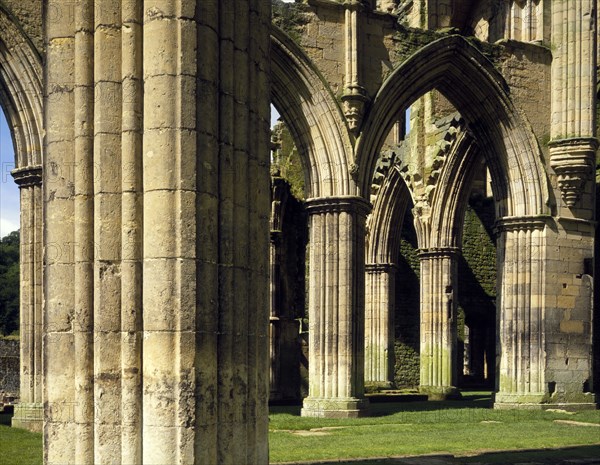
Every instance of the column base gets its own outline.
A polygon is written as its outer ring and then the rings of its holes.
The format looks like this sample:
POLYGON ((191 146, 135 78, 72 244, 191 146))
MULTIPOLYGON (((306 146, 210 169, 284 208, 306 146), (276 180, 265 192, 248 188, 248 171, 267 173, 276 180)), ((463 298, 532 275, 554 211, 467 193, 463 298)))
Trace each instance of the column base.
POLYGON ((422 394, 427 395, 429 401, 454 400, 458 400, 462 398, 462 395, 459 389, 453 386, 419 386, 419 392, 422 394))
POLYGON ((369 416, 369 403, 367 399, 349 398, 314 398, 308 397, 304 399, 303 406, 301 410, 301 416, 306 417, 331 418, 353 418, 369 416))
POLYGON ((365 392, 369 393, 378 392, 384 390, 394 389, 394 384, 390 381, 365 381, 365 392))
POLYGON ((42 403, 20 403, 15 405, 14 415, 12 419, 12 427, 25 429, 32 432, 41 433, 43 429, 44 411, 42 403))
POLYGON ((534 410, 538 410, 559 409, 568 411, 591 410, 599 409, 595 394, 586 394, 584 399, 578 399, 571 402, 558 399, 554 400, 546 394, 510 394, 496 393, 494 397, 493 409, 511 409, 534 410))

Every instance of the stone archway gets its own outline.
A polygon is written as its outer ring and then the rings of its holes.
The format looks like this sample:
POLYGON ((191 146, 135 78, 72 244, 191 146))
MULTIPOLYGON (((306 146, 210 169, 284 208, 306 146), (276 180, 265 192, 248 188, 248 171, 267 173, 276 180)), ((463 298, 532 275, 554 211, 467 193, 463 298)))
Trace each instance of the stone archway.
MULTIPOLYGON (((500 236, 499 270, 499 313, 500 380, 496 397, 497 405, 541 402, 546 392, 544 377, 546 362, 544 355, 542 321, 545 307, 539 296, 544 293, 545 277, 541 268, 545 255, 549 194, 548 180, 536 139, 511 102, 504 79, 481 53, 460 36, 450 36, 438 40, 422 48, 392 73, 381 88, 368 115, 358 144, 357 155, 362 191, 366 189, 379 150, 398 113, 416 98, 434 88, 445 95, 466 120, 474 134, 491 170, 500 236), (527 370, 513 361, 523 353, 527 353, 530 364, 527 370), (518 251, 518 259, 512 254, 518 251)), ((445 254, 441 262, 448 261, 445 254)))
POLYGON ((411 193, 397 169, 392 165, 384 175, 383 184, 379 187, 372 211, 367 223, 367 231, 365 266, 366 271, 365 330, 365 381, 380 386, 390 386, 394 379, 394 351, 395 327, 394 323, 395 303, 395 282, 398 257, 400 253, 401 231, 405 213, 411 201, 411 193))
POLYGON ((348 169, 352 161, 353 151, 353 143, 341 109, 333 94, 305 53, 280 29, 272 26, 271 44, 272 102, 283 118, 292 134, 305 168, 306 199, 351 196, 356 196, 356 187, 348 169))
POLYGON ((20 207, 21 211, 20 232, 20 402, 16 407, 12 425, 41 432, 43 419, 42 350, 43 328, 42 301, 42 236, 43 218, 42 195, 43 125, 43 71, 40 53, 15 16, 4 6, 0 4, 0 105, 5 112, 12 136, 15 153, 15 168, 11 173, 20 190, 20 207))
POLYGON ((304 161, 308 200, 306 204, 309 217, 310 268, 309 289, 309 395, 304 401, 303 416, 361 416, 367 407, 364 401, 364 345, 356 342, 363 340, 364 322, 364 253, 365 221, 370 205, 357 194, 356 184, 350 173, 353 155, 353 141, 340 107, 329 87, 323 80, 310 60, 300 48, 280 30, 273 28, 271 37, 272 101, 288 125, 304 161))
POLYGON ((367 297, 375 292, 376 299, 367 298, 366 307, 367 360, 366 364, 367 380, 379 382, 392 382, 389 368, 386 377, 373 373, 372 366, 386 367, 391 364, 392 356, 390 350, 394 343, 388 316, 394 309, 393 273, 400 248, 399 244, 402 219, 409 199, 420 199, 413 210, 420 256, 421 278, 420 372, 421 390, 432 398, 448 397, 456 394, 457 369, 456 364, 456 353, 457 263, 462 241, 462 229, 468 197, 474 173, 473 167, 480 154, 472 136, 464 127, 464 121, 457 115, 453 120, 457 126, 452 129, 459 132, 452 136, 445 134, 451 141, 439 174, 430 176, 425 186, 408 186, 398 172, 403 168, 395 165, 391 168, 376 198, 369 224, 367 247, 367 297), (376 351, 369 347, 370 343, 379 339, 387 341, 387 345, 379 344, 376 351), (369 318, 377 312, 377 319, 369 318), (452 318, 445 318, 450 311, 452 318))
POLYGON ((449 36, 437 40, 422 48, 394 71, 386 80, 379 91, 367 116, 357 146, 357 160, 360 178, 358 182, 361 192, 367 192, 377 155, 399 112, 417 98, 434 88, 446 96, 468 123, 489 163, 492 175, 496 185, 494 194, 498 200, 497 217, 548 215, 550 211, 547 205, 549 201, 549 187, 539 148, 535 137, 512 103, 507 91, 507 84, 491 62, 461 36, 449 36))

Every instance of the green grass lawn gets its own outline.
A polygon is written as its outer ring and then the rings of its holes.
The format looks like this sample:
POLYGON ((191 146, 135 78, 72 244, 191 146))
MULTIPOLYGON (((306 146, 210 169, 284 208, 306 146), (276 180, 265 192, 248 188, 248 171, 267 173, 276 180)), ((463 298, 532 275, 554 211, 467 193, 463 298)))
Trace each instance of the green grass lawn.
MULTIPOLYGON (((467 395, 464 401, 392 403, 371 404, 372 416, 358 419, 326 419, 304 418, 299 416, 300 407, 272 407, 270 417, 270 455, 272 463, 296 461, 366 457, 412 456, 422 454, 451 454, 460 458, 460 463, 483 463, 508 464, 552 458, 600 457, 600 427, 588 424, 600 425, 600 410, 573 413, 538 411, 502 411, 490 409, 489 395, 476 393, 467 395), (499 450, 506 451, 518 449, 531 451, 498 454, 486 453, 499 450), (583 446, 575 449, 567 449, 572 446, 583 446)), ((42 465, 42 435, 8 427, 10 419, 7 415, 0 415, 0 464, 5 465, 42 465)), ((388 464, 393 462, 382 460, 370 464, 388 464)))
POLYGON ((0 414, 0 463, 3 465, 42 465, 42 435, 10 427, 10 416, 5 414, 0 414))
POLYGON ((358 419, 315 419, 299 417, 299 407, 275 407, 271 409, 270 422, 270 452, 271 462, 367 457, 382 457, 439 453, 460 456, 475 455, 489 451, 527 449, 542 449, 581 445, 600 445, 600 427, 579 425, 571 422, 600 424, 600 411, 579 412, 574 414, 543 411, 505 411, 489 409, 490 398, 481 394, 470 394, 462 401, 371 404, 372 416, 358 419))

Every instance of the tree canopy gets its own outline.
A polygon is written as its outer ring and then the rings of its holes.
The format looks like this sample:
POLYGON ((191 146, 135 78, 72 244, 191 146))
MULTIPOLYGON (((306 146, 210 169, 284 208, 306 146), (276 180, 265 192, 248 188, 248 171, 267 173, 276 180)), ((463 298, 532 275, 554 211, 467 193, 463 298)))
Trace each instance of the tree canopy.
POLYGON ((0 334, 7 335, 19 330, 19 252, 20 236, 19 231, 15 231, 0 239, 0 334))

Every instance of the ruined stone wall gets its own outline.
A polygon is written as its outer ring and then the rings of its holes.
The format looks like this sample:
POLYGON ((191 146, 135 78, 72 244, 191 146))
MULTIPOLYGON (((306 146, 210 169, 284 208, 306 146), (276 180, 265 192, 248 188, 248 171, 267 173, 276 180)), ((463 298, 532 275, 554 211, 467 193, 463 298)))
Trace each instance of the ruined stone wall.
POLYGON ((510 87, 510 95, 513 102, 524 114, 539 141, 545 156, 548 156, 547 144, 550 138, 551 84, 551 65, 552 55, 550 49, 544 46, 513 41, 503 42, 502 54, 495 63, 510 87))
POLYGON ((419 355, 420 339, 419 335, 420 313, 419 279, 420 271, 420 265, 416 235, 414 228, 412 215, 407 212, 402 230, 401 252, 398 262, 398 269, 396 273, 396 285, 395 342, 394 346, 395 352, 395 385, 400 388, 416 388, 419 384, 419 355))
MULTIPOLYGON (((459 309, 464 318, 459 324, 459 345, 463 347, 465 333, 464 324, 469 327, 469 339, 471 366, 471 372, 464 381, 481 385, 484 381, 484 350, 487 357, 487 376, 488 384, 494 379, 495 361, 496 289, 496 253, 495 240, 492 230, 495 220, 493 198, 472 198, 465 215, 462 251, 458 271, 458 289, 459 309)), ((460 349, 458 353, 459 372, 462 372, 464 351, 460 349)))
MULTIPOLYGON (((42 54, 44 49, 42 16, 42 1, 28 0, 1 0, 0 7, 8 11, 19 24, 40 54, 42 54)), ((64 2, 64 9, 56 9, 49 13, 50 20, 58 21, 64 14, 73 14, 72 9, 68 6, 73 6, 75 2, 68 0, 64 2)))
MULTIPOLYGON (((478 328, 480 334, 491 325, 492 330, 495 324, 496 272, 496 251, 491 229, 494 222, 494 208, 492 198, 475 200, 465 214, 463 245, 459 266, 458 289, 459 307, 463 318, 459 330, 459 338, 463 337, 465 318, 467 323, 478 328)), ((396 277, 396 303, 395 380, 397 387, 403 388, 419 386, 419 260, 415 233, 412 224, 412 215, 408 215, 403 227, 401 250, 396 277)), ((487 350, 493 353, 495 345, 493 331, 487 334, 487 350)), ((488 362, 488 375, 493 379, 493 367, 488 362)), ((459 367, 462 367, 462 351, 459 351, 459 367)))
POLYGON ((18 397, 20 382, 19 348, 19 340, 0 338, 0 403, 4 396, 14 396, 18 397))

